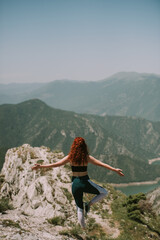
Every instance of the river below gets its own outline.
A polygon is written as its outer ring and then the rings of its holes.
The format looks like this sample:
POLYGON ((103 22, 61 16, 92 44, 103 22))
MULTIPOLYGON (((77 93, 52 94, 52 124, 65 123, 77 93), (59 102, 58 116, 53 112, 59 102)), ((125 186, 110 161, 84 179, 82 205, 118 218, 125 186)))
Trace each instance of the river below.
POLYGON ((160 187, 160 180, 159 182, 152 184, 146 184, 130 186, 118 187, 116 187, 114 188, 121 191, 128 196, 129 195, 136 194, 141 192, 143 193, 147 193, 157 188, 158 187, 160 187))
MULTIPOLYGON (((119 190, 128 196, 129 195, 136 194, 141 192, 142 193, 147 193, 154 190, 155 189, 159 187, 160 187, 160 178, 157 178, 157 180, 149 182, 145 182, 141 183, 143 184, 139 183, 134 184, 136 185, 128 184, 128 186, 115 186, 116 189, 119 190), (148 183, 150 184, 147 184, 148 183)), ((157 158, 149 160, 149 164, 158 165, 160 164, 160 158, 157 158)))

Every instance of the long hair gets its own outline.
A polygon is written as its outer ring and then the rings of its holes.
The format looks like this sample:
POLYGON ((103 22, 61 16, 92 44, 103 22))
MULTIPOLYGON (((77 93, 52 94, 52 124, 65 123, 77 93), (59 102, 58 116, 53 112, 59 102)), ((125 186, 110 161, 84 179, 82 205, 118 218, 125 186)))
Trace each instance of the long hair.
POLYGON ((70 161, 71 164, 82 165, 86 164, 88 160, 87 159, 89 154, 88 151, 87 146, 84 139, 81 137, 76 137, 73 142, 69 153, 69 157, 68 157, 70 161))

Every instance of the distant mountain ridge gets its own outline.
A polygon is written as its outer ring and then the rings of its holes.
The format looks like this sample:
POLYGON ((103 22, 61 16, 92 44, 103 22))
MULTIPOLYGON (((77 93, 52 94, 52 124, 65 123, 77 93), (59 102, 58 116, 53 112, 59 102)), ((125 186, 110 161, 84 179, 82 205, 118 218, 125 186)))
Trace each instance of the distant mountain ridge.
POLYGON ((2 85, 0 87, 0 104, 7 103, 16 103, 35 98, 40 99, 49 105, 55 108, 72 111, 79 113, 84 113, 95 114, 105 116, 105 115, 122 116, 135 116, 154 121, 160 121, 160 99, 159 95, 160 89, 160 75, 142 73, 142 74, 134 72, 122 72, 100 81, 81 81, 59 80, 44 84, 37 84, 24 85, 24 89, 22 84, 17 86, 11 85, 6 86, 2 85))
MULTIPOLYGON (((84 114, 79 114, 72 112, 55 109, 48 106, 42 101, 36 99, 20 103, 21 104, 4 104, 0 106, 0 145, 2 150, 28 143, 34 146, 46 146, 56 150, 61 150, 66 154, 69 152, 71 143, 76 136, 81 136, 85 138, 91 154, 103 161, 112 165, 123 169, 125 173, 125 178, 121 178, 121 182, 153 180, 158 176, 159 178, 160 166, 152 165, 148 165, 148 159, 157 157, 160 151, 160 124, 145 120, 131 117, 111 117, 107 116, 103 117, 99 116, 84 114)), ((89 167, 90 174, 99 181, 108 182, 119 182, 119 176, 108 172, 104 169, 98 169, 93 167, 89 167)), ((4 160, 4 155, 3 158, 1 156, 1 167, 4 160)))

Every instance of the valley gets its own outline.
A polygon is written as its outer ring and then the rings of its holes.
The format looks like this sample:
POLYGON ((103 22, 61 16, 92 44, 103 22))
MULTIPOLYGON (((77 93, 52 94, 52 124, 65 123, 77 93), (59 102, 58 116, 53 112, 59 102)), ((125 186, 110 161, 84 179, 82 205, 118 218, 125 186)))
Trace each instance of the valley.
POLYGON ((54 151, 63 151, 65 155, 69 152, 71 143, 76 136, 81 136, 85 138, 89 148, 90 154, 103 161, 115 167, 123 169, 125 176, 119 180, 119 177, 112 173, 104 169, 98 168, 89 165, 89 173, 91 177, 101 182, 120 183, 152 181, 159 176, 160 166, 152 164, 148 164, 149 159, 157 158, 160 151, 160 122, 153 122, 143 119, 133 117, 101 116, 86 114, 79 114, 74 112, 61 110, 52 108, 41 101, 37 99, 33 99, 17 104, 4 104, 0 106, 0 138, 1 154, 0 162, 2 167, 4 161, 5 149, 19 146, 25 143, 31 144, 34 146, 45 146, 54 151))

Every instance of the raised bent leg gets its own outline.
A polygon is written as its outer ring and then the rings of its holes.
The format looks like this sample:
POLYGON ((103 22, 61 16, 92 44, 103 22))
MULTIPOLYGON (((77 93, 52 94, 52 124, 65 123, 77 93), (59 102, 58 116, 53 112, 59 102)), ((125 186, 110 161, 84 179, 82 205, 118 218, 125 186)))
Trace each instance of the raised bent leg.
POLYGON ((90 206, 95 203, 103 199, 107 194, 108 193, 107 190, 91 181, 92 180, 88 180, 89 183, 92 187, 93 188, 95 189, 93 193, 96 191, 98 193, 96 193, 97 195, 91 199, 91 201, 87 204, 90 206))

